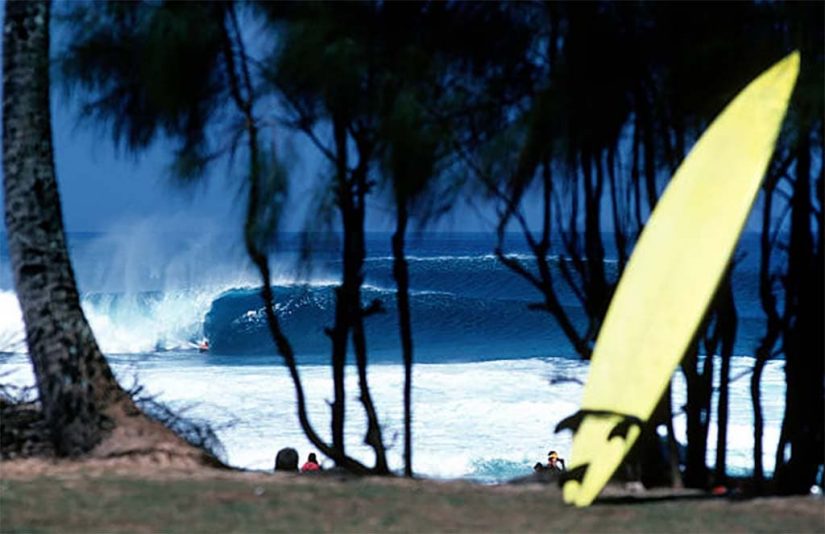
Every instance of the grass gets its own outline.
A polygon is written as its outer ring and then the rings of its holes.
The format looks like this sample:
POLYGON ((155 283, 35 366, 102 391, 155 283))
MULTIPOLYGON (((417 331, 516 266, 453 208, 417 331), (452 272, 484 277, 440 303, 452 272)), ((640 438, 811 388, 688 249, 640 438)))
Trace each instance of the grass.
POLYGON ((805 497, 730 501, 723 499, 606 499, 585 510, 563 506, 558 489, 549 486, 493 487, 421 481, 367 480, 335 480, 313 477, 251 475, 240 473, 210 477, 178 478, 104 474, 91 476, 81 473, 70 476, 37 476, 25 479, 7 479, 0 481, 0 532, 255 532, 466 532, 825 532, 825 502, 821 498, 805 497))

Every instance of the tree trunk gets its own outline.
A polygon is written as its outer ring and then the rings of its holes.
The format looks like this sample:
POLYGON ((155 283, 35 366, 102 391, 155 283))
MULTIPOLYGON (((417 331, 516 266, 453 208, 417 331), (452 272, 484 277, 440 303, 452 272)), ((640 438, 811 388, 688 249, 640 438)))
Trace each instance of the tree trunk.
POLYGON ((26 326, 26 336, 44 414, 58 454, 74 456, 91 450, 101 439, 102 410, 108 397, 119 392, 108 366, 102 357, 81 309, 63 232, 61 212, 54 168, 49 100, 49 25, 50 6, 49 2, 8 2, 6 6, 4 29, 4 60, 3 145, 5 214, 8 242, 16 289, 26 326))
POLYGON ((754 467, 753 474, 754 492, 758 495, 763 494, 764 484, 763 447, 764 421, 764 417, 761 402, 761 379, 765 365, 768 359, 767 350, 762 350, 765 342, 762 342, 756 353, 756 357, 750 383, 750 391, 753 408, 754 418, 754 467))
POLYGON ((679 449, 680 445, 676 438, 673 420, 672 379, 666 391, 666 414, 665 423, 667 431, 667 445, 669 453, 669 459, 670 474, 672 482, 672 487, 682 489, 684 485, 680 468, 680 453, 679 449))
POLYGON ((646 105, 639 106, 642 125, 642 142, 644 153, 644 174, 648 205, 651 214, 654 209, 658 200, 658 195, 656 183, 655 149, 654 136, 654 127, 646 105))
POLYGON ((335 325, 330 332, 333 348, 332 360, 335 397, 332 408, 333 447, 345 458, 344 445, 344 373, 346 361, 347 343, 351 332, 359 386, 359 397, 367 417, 367 433, 364 441, 373 448, 376 455, 376 464, 372 471, 375 475, 389 473, 380 425, 368 385, 366 339, 363 320, 366 313, 361 304, 361 287, 363 283, 363 266, 366 254, 364 229, 365 201, 369 155, 362 152, 370 152, 366 147, 359 147, 360 160, 355 170, 349 172, 347 164, 347 136, 346 121, 342 112, 334 112, 333 117, 333 131, 336 147, 336 176, 338 192, 338 204, 343 234, 342 267, 342 283, 336 289, 335 325))
MULTIPOLYGON (((345 379, 346 349, 349 332, 349 313, 345 306, 346 298, 345 294, 347 275, 345 261, 343 277, 345 282, 340 286, 336 288, 335 322, 333 328, 329 332, 332 343, 332 363, 334 398, 331 409, 331 427, 333 448, 345 457, 344 427, 345 413, 345 379)), ((348 222, 344 202, 349 202, 351 193, 348 189, 347 170, 347 136, 344 120, 338 117, 333 117, 333 125, 337 159, 336 164, 336 169, 338 193, 338 201, 342 214, 342 226, 344 230, 343 257, 350 257, 351 237, 348 232, 348 222)))
POLYGON ((345 305, 351 318, 352 339, 359 384, 359 399, 365 411, 367 419, 367 433, 363 441, 374 449, 376 459, 374 474, 388 474, 389 471, 381 428, 368 383, 366 335, 364 329, 364 319, 367 314, 381 311, 380 301, 375 301, 372 306, 373 310, 368 312, 363 309, 361 302, 361 287, 363 283, 363 266, 366 255, 364 222, 365 214, 365 198, 367 187, 367 167, 363 164, 369 159, 363 155, 359 166, 354 170, 352 179, 354 186, 353 196, 345 206, 349 206, 349 213, 344 213, 344 232, 352 245, 343 259, 344 265, 343 294, 346 298, 345 305))
POLYGON ((718 319, 719 323, 721 344, 720 354, 721 358, 719 395, 717 406, 717 445, 714 484, 726 484, 726 464, 727 434, 729 407, 729 387, 731 359, 733 355, 738 320, 732 287, 732 276, 729 274, 724 281, 721 290, 721 299, 718 319))
POLYGON ((764 368, 776 343, 779 338, 781 326, 776 305, 776 299, 772 289, 770 260, 772 248, 771 234, 771 218, 773 202, 773 197, 778 176, 774 174, 767 178, 763 187, 765 193, 765 197, 762 215, 762 226, 760 240, 760 258, 759 287, 760 303, 766 316, 766 331, 755 351, 755 360, 750 385, 750 392, 754 416, 754 467, 753 474, 754 490, 757 495, 763 494, 764 480, 763 451, 764 418, 761 403, 761 380, 764 368))
POLYGON ((587 276, 585 290, 587 297, 586 307, 589 321, 591 326, 588 333, 589 339, 595 339, 605 315, 609 299, 608 283, 604 266, 605 254, 602 238, 600 218, 603 186, 603 174, 600 155, 595 155, 588 150, 582 157, 582 171, 584 184, 585 202, 585 253, 587 268, 587 276), (595 173, 595 184, 592 178, 595 173))
POLYGON ((821 254, 817 252, 811 225, 812 204, 811 199, 811 141, 808 125, 803 125, 797 152, 796 175, 792 204, 788 273, 785 279, 787 327, 784 332, 786 381, 786 401, 782 440, 778 451, 775 475, 778 492, 786 494, 798 494, 807 493, 816 480, 818 467, 823 463, 823 395, 822 285, 821 254), (785 445, 790 443, 791 455, 788 463, 784 462, 785 445))
POLYGON ((409 294, 409 272, 404 250, 405 246, 405 237, 408 217, 405 199, 399 198, 397 202, 397 210, 396 229, 392 239, 394 262, 393 271, 397 287, 397 302, 404 369, 404 396, 403 400, 404 408, 404 472, 407 477, 413 477, 412 464, 412 434, 411 430, 412 418, 412 405, 411 396, 412 376, 413 346, 409 294))
POLYGON ((49 47, 50 2, 7 2, 3 32, 3 159, 6 230, 16 292, 23 312, 29 356, 32 362, 41 405, 57 454, 63 456, 77 456, 91 451, 100 456, 152 451, 161 443, 171 453, 173 445, 180 452, 217 465, 217 460, 188 445, 159 423, 146 419, 119 385, 98 346, 82 311, 66 244, 54 165, 50 112, 49 47))
POLYGON ((703 365, 703 370, 700 374, 697 368, 698 360, 698 346, 694 343, 683 361, 682 366, 686 382, 687 393, 686 412, 686 433, 687 443, 685 467, 683 480, 686 488, 706 488, 708 481, 708 471, 705 458, 707 447, 707 434, 710 415, 710 400, 712 368, 712 357, 706 355, 703 365))

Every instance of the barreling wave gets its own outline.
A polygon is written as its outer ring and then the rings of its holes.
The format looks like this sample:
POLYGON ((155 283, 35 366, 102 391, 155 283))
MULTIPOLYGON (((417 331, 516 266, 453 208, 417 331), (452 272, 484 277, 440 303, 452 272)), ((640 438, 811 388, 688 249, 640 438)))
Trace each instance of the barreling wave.
MULTIPOLYGON (((87 319, 103 352, 109 354, 127 354, 177 350, 190 350, 203 335, 203 317, 209 309, 214 298, 221 291, 185 290, 166 292, 115 293, 102 293, 86 294, 81 297, 81 304, 87 319)), ((16 295, 11 291, 0 291, 0 352, 26 353, 24 325, 16 295)))
MULTIPOLYGON (((230 355, 273 355, 275 351, 266 322, 259 288, 241 287, 227 290, 190 290, 166 292, 116 293, 97 293, 82 296, 82 306, 103 351, 110 354, 122 354, 193 350, 200 339, 209 339, 211 353, 230 355)), ((549 354, 552 348, 567 344, 554 330, 552 320, 545 314, 528 311, 524 301, 466 297, 444 292, 424 290, 412 292, 411 301, 417 360, 422 361, 473 361, 549 354)), ((326 362, 331 343, 323 330, 334 322, 334 285, 326 283, 314 285, 275 285, 276 311, 303 364, 326 362)), ((400 361, 395 291, 366 284, 362 292, 365 304, 379 299, 384 311, 365 319, 370 355, 377 361, 400 361)), ((23 325, 15 295, 11 292, 0 292, 0 344, 0 352, 25 352, 23 325)))
MULTIPOLYGON (((572 351, 548 315, 527 310, 525 302, 516 300, 473 298, 442 292, 414 292, 411 296, 411 309, 417 362, 473 361, 546 355, 555 350, 555 355, 573 356, 572 351)), ((215 300, 204 321, 204 333, 210 341, 212 351, 225 354, 272 354, 274 350, 264 312, 263 303, 256 289, 235 289, 225 293, 215 300)), ((305 286, 274 287, 278 302, 276 312, 301 361, 305 363, 326 362, 331 343, 323 330, 334 322, 334 291, 332 287, 305 286)), ((395 290, 368 287, 361 292, 365 304, 378 299, 384 311, 366 319, 365 324, 370 355, 374 362, 400 362, 395 290)))
MULTIPOLYGON (((417 361, 475 361, 536 356, 576 356, 554 319, 544 312, 529 311, 526 304, 540 300, 535 288, 500 264, 493 255, 409 257, 413 329, 417 361)), ((248 273, 222 284, 206 283, 201 287, 131 292, 95 292, 82 295, 82 306, 104 353, 123 354, 194 350, 197 342, 207 337, 213 354, 236 355, 275 355, 255 280, 248 273)), ((327 362, 331 343, 323 331, 334 322, 334 287, 337 282, 338 262, 322 262, 313 279, 305 283, 283 275, 275 279, 276 310, 301 362, 327 362)), ((368 258, 362 295, 365 304, 378 299, 385 311, 366 320, 368 347, 372 361, 400 362, 400 354, 392 257, 368 258)), ((740 329, 736 350, 742 354, 751 354, 764 327, 757 306, 749 303, 755 290, 747 277, 737 289, 737 304, 740 309, 740 329)), ((25 352, 23 328, 16 297, 12 291, 0 291, 0 352, 25 352)), ((584 325, 584 316, 571 292, 560 282, 557 289, 559 298, 576 325, 584 325)), ((551 258, 551 265, 558 269, 559 258, 551 258)), ((523 257, 526 266, 531 264, 529 257, 523 257)))

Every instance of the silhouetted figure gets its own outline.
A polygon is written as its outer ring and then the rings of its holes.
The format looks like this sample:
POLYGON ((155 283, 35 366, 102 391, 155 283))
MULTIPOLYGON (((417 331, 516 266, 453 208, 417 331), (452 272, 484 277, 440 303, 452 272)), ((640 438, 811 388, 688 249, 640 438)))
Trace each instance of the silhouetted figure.
POLYGON ((315 453, 310 453, 307 461, 301 468, 301 472, 305 472, 320 471, 321 467, 316 457, 315 453))
POLYGON ((565 471, 565 467, 564 460, 558 456, 556 451, 551 450, 548 454, 548 463, 545 470, 552 471, 556 471, 561 472, 565 471))
POLYGON ((298 468, 299 456, 297 451, 293 448, 287 447, 278 451, 275 462, 275 471, 288 471, 297 472, 298 468))

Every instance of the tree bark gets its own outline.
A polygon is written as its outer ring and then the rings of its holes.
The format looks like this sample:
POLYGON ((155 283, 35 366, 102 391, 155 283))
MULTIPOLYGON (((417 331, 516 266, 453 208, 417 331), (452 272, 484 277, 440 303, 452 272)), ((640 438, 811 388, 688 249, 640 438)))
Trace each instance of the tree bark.
POLYGON ((3 85, 3 156, 6 229, 15 285, 26 327, 26 338, 44 413, 58 455, 74 456, 89 451, 101 440, 102 411, 108 398, 121 392, 102 357, 81 309, 65 241, 60 204, 54 169, 49 100, 49 26, 50 4, 46 2, 8 2, 4 25, 3 85))
POLYGON ((96 341, 82 310, 65 239, 59 194, 55 174, 50 113, 49 44, 50 1, 6 2, 3 35, 3 159, 6 231, 16 293, 23 313, 29 356, 32 362, 43 413, 56 453, 61 456, 76 456, 92 452, 97 457, 152 452, 162 447, 168 452, 186 454, 203 463, 220 464, 217 460, 187 444, 162 425, 145 417, 117 382, 96 341))

